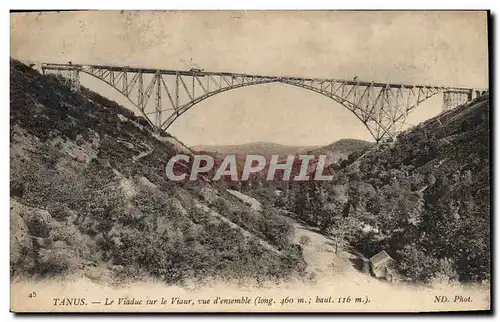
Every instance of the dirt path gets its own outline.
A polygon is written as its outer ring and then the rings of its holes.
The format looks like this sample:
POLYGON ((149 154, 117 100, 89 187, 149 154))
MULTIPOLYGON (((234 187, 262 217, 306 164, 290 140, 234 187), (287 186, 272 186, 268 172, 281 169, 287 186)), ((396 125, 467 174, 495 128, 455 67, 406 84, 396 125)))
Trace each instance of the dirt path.
POLYGON ((228 189, 225 190, 242 201, 246 204, 250 206, 253 210, 258 211, 262 210, 262 204, 256 199, 246 195, 236 190, 228 189))
POLYGON ((344 278, 357 283, 371 283, 378 282, 368 275, 362 273, 354 268, 352 260, 357 258, 357 256, 345 251, 339 250, 338 254, 335 254, 335 247, 331 240, 325 236, 319 233, 313 228, 297 222, 293 225, 295 226, 294 243, 299 243, 301 236, 307 236, 310 240, 303 245, 303 255, 307 265, 307 271, 310 277, 318 281, 325 280, 332 281, 340 278, 344 278))

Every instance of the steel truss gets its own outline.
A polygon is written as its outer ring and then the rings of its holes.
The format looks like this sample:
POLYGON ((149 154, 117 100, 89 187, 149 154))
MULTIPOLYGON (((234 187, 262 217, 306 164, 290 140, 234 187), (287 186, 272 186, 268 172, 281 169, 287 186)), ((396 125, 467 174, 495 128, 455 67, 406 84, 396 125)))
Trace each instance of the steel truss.
POLYGON ((208 72, 197 69, 186 71, 95 65, 65 64, 53 64, 43 63, 42 72, 62 75, 75 90, 80 88, 80 73, 88 74, 106 83, 122 94, 147 120, 155 131, 165 131, 183 114, 196 104, 212 96, 229 90, 252 85, 271 83, 283 83, 313 91, 323 95, 341 104, 355 115, 366 127, 377 142, 386 138, 394 138, 403 126, 409 113, 425 100, 439 93, 443 93, 443 110, 448 110, 473 99, 474 90, 467 88, 455 88, 444 86, 410 85, 335 79, 317 79, 294 77, 249 75, 236 73, 208 72))

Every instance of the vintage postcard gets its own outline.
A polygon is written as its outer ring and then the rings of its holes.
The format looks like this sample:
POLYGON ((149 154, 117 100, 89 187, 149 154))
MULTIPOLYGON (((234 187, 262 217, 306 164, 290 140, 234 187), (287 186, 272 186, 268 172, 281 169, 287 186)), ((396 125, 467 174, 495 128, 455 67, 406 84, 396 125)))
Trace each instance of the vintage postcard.
POLYGON ((490 121, 488 35, 489 11, 77 11, 73 12, 11 12, 10 17, 10 296, 12 312, 410 312, 489 311, 491 294, 490 121))

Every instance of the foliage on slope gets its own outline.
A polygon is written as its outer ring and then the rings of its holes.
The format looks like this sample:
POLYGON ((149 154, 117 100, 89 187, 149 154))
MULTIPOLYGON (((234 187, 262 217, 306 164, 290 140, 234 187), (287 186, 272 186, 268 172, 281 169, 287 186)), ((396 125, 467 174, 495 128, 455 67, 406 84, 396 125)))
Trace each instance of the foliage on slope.
MULTIPOLYGON (((227 197, 224 190, 202 181, 195 183, 174 183, 164 179, 165 164, 179 148, 150 132, 145 121, 119 105, 85 89, 81 93, 75 93, 55 77, 43 75, 15 60, 11 60, 11 118, 10 122, 11 150, 11 274, 43 277, 78 272, 99 280, 108 279, 153 276, 170 283, 182 282, 188 279, 202 279, 207 277, 248 278, 282 278, 303 270, 303 261, 299 249, 290 243, 290 223, 278 215, 265 216, 254 212, 254 221, 246 223, 248 230, 256 232, 252 237, 244 236, 240 231, 195 206, 197 201, 210 203, 207 193, 223 199, 227 197), (277 256, 258 243, 260 237, 281 250, 282 256, 277 256)), ((233 206, 253 214, 245 204, 232 200, 233 206)), ((220 213, 231 220, 232 214, 220 213)))
POLYGON ((490 198, 489 127, 489 97, 485 95, 471 103, 440 115, 398 136, 396 143, 379 145, 367 151, 353 154, 339 165, 332 165, 328 171, 334 175, 334 181, 326 183, 307 183, 294 185, 290 195, 293 202, 289 207, 304 219, 320 227, 342 245, 350 244, 369 257, 384 248, 398 263, 400 273, 410 281, 429 281, 435 278, 457 279, 463 282, 488 280, 490 272, 490 198))

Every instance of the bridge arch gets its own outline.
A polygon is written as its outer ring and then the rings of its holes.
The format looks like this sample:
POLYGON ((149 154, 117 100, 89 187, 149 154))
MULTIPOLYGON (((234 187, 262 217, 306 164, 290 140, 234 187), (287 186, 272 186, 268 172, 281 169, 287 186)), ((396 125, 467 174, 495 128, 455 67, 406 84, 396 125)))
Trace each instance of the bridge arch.
POLYGON ((256 82, 242 85, 227 87, 217 91, 207 93, 182 106, 178 109, 178 113, 174 113, 165 120, 161 127, 165 130, 168 129, 175 121, 185 113, 198 104, 207 99, 221 93, 238 88, 256 85, 265 84, 280 83, 301 88, 318 93, 331 99, 338 103, 355 115, 358 120, 361 121, 368 130, 371 135, 375 137, 375 134, 370 127, 368 121, 371 121, 379 126, 386 131, 390 131, 384 125, 379 123, 376 119, 366 113, 361 109, 356 107, 353 103, 348 101, 337 95, 331 94, 325 91, 319 90, 311 86, 300 86, 296 84, 280 80, 270 80, 266 81, 256 82))

